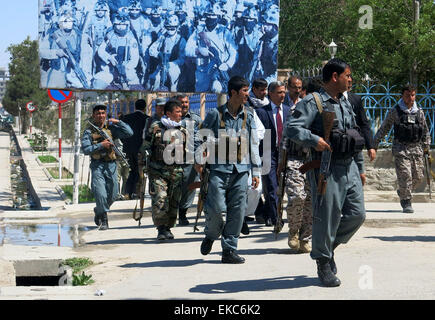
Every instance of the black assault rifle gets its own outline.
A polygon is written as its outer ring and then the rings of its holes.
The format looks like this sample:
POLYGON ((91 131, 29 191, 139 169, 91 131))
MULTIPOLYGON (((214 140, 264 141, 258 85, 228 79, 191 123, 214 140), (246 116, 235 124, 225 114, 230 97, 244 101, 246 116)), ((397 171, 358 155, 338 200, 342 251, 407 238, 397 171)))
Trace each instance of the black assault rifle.
POLYGON ((108 140, 112 145, 112 147, 116 155, 120 158, 124 165, 126 165, 128 168, 129 166, 128 161, 126 157, 122 151, 116 146, 113 140, 105 131, 100 128, 96 126, 90 121, 88 119, 88 122, 98 133, 104 140, 108 140))

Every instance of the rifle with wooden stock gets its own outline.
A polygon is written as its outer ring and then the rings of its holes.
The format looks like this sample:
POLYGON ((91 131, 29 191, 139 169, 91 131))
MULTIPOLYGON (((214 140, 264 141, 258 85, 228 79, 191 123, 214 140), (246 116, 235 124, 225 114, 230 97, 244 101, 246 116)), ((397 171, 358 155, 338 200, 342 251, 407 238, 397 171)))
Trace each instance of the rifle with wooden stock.
MULTIPOLYGON (((312 169, 320 169, 319 174, 317 186, 317 199, 316 203, 317 209, 322 205, 324 197, 326 193, 327 184, 327 180, 330 174, 330 167, 332 152, 327 149, 325 149, 322 153, 320 160, 314 160, 309 162, 305 164, 299 168, 300 172, 303 174, 312 169)), ((335 112, 323 111, 322 113, 322 117, 324 132, 324 139, 330 146, 330 137, 332 129, 334 124, 335 118, 335 112)))
POLYGON ((199 217, 201 216, 206 198, 208 190, 208 186, 210 173, 210 169, 207 167, 207 163, 206 162, 202 165, 202 169, 201 178, 200 182, 195 182, 191 183, 188 187, 188 190, 192 190, 197 188, 199 187, 200 189, 198 197, 197 208, 197 213, 194 226, 194 232, 199 230, 197 227, 199 217))
POLYGON ((138 225, 140 228, 141 224, 141 218, 143 217, 144 203, 145 191, 147 179, 147 177, 144 173, 144 164, 145 166, 145 170, 149 169, 148 168, 148 156, 146 155, 144 160, 144 157, 140 151, 138 154, 138 168, 139 180, 137 194, 139 194, 140 207, 139 216, 137 216, 137 207, 138 201, 136 201, 136 205, 133 212, 133 220, 138 221, 138 225))
MULTIPOLYGON (((432 159, 429 153, 429 150, 424 150, 425 167, 426 175, 426 179, 429 190, 429 195, 430 199, 432 199, 431 192, 431 178, 430 180, 431 174, 431 165, 432 159)), ((435 176, 432 177, 435 179, 435 176)))
POLYGON ((275 241, 277 238, 279 233, 283 227, 282 217, 283 213, 283 206, 285 190, 287 167, 287 157, 288 153, 285 141, 283 141, 282 147, 280 151, 280 156, 278 166, 278 173, 277 171, 278 179, 278 188, 277 192, 278 196, 278 203, 277 210, 278 216, 276 224, 273 231, 275 235, 275 241))

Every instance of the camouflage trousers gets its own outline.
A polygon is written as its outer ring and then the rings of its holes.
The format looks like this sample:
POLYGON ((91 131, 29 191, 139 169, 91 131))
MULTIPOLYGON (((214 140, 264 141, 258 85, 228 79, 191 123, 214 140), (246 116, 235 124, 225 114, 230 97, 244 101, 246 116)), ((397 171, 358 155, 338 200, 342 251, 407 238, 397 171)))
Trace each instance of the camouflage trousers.
POLYGON ((129 167, 126 165, 121 161, 117 161, 117 172, 118 182, 120 186, 119 190, 120 194, 125 195, 126 183, 129 173, 129 167), (122 179, 122 184, 121 182, 122 179))
POLYGON ((300 240, 310 240, 312 233, 312 215, 311 192, 310 184, 307 180, 305 175, 300 172, 298 168, 303 165, 303 161, 299 160, 289 160, 287 164, 286 185, 285 191, 286 191, 288 202, 286 209, 289 229, 289 238, 297 234, 298 234, 300 240))
POLYGON ((415 188, 420 181, 424 178, 424 160, 422 154, 409 154, 405 155, 399 154, 394 155, 395 166, 399 189, 397 190, 400 200, 410 200, 412 197, 411 193, 415 188))
POLYGON ((174 169, 176 170, 163 170, 159 172, 153 170, 149 170, 149 179, 150 187, 149 191, 152 201, 152 218, 155 226, 165 226, 172 227, 175 225, 178 213, 179 203, 182 192, 181 184, 182 186, 182 170, 174 169))

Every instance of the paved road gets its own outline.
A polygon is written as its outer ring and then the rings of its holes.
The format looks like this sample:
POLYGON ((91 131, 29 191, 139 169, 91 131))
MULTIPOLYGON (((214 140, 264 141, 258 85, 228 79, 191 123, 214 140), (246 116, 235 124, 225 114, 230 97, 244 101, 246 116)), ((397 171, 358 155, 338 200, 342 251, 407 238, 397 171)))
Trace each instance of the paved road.
MULTIPOLYGON (((250 234, 239 239, 239 253, 247 259, 244 265, 223 265, 220 261, 220 243, 216 241, 209 256, 202 256, 198 250, 203 236, 202 232, 193 233, 192 226, 173 228, 175 240, 161 243, 156 240, 156 229, 152 226, 150 217, 145 217, 140 229, 131 218, 131 210, 135 201, 118 202, 110 216, 110 229, 103 232, 94 229, 90 212, 85 206, 74 212, 66 212, 52 215, 65 223, 79 223, 91 229, 82 235, 82 246, 76 248, 38 247, 3 245, 3 259, 12 260, 27 257, 90 257, 95 263, 85 272, 91 274, 96 283, 88 287, 49 288, 44 291, 33 291, 29 288, 7 286, 1 289, 0 299, 162 299, 232 299, 253 300, 308 299, 435 299, 435 216, 435 205, 416 204, 416 213, 412 215, 402 214, 395 203, 367 203, 368 218, 349 244, 337 248, 336 259, 342 284, 339 288, 323 288, 318 281, 314 261, 306 254, 294 254, 286 245, 286 228, 275 242, 270 228, 252 223, 250 234), (94 294, 100 288, 106 293, 99 297, 94 294)), ((13 217, 13 213, 5 212, 3 216, 13 217)), ((193 223, 193 212, 188 216, 193 223)))
MULTIPOLYGON (((222 265, 220 261, 220 243, 216 241, 209 256, 202 256, 198 250, 203 237, 203 232, 193 233, 192 226, 174 228, 175 240, 159 244, 156 239, 156 230, 152 225, 149 215, 150 200, 146 201, 147 214, 140 229, 130 216, 136 201, 118 201, 113 206, 109 218, 110 229, 104 232, 96 231, 92 219, 93 204, 65 205, 54 192, 56 183, 45 178, 40 174, 34 182, 35 189, 44 190, 46 211, 0 211, 0 231, 9 225, 22 223, 24 218, 34 224, 40 224, 48 219, 67 225, 80 225, 89 227, 89 231, 80 234, 80 246, 74 248, 47 246, 19 246, 8 243, 0 246, 0 299, 194 299, 218 300, 231 299, 254 300, 333 299, 435 299, 435 203, 414 203, 415 214, 403 214, 397 202, 366 202, 367 220, 349 244, 339 247, 335 253, 342 285, 337 288, 323 288, 318 281, 314 261, 306 254, 295 254, 288 248, 286 240, 286 227, 275 242, 270 228, 252 223, 250 234, 239 239, 239 253, 247 259, 244 265, 222 265), (85 287, 14 287, 14 275, 9 273, 11 261, 57 258, 64 259, 71 257, 90 257, 95 263, 85 271, 92 276, 96 283, 85 287), (105 291, 104 296, 96 296, 95 292, 101 289, 105 291)), ((25 154, 31 162, 32 174, 42 171, 30 154, 25 154)), ((188 216, 193 224, 194 216, 193 209, 188 216)), ((0 173, 7 173, 5 166, 0 166, 0 173)), ((7 152, 7 148, 1 148, 0 154, 7 152)))

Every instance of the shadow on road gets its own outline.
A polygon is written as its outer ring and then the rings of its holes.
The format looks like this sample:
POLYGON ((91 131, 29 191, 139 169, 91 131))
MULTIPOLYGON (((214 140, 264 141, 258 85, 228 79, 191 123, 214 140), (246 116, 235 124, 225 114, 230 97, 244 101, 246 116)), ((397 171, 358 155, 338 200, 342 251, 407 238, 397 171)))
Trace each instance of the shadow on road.
POLYGON ((386 213, 403 213, 403 211, 401 210, 375 210, 371 209, 373 210, 366 210, 366 212, 371 212, 386 213))
POLYGON ((435 236, 393 236, 389 237, 379 236, 370 236, 364 238, 374 239, 378 239, 382 241, 397 241, 416 242, 434 242, 435 240, 435 236))
POLYGON ((87 241, 86 245, 114 245, 137 244, 157 244, 159 245, 170 244, 178 243, 195 242, 195 241, 199 242, 203 240, 203 238, 192 238, 176 239, 170 240, 160 241, 153 237, 154 238, 141 238, 119 239, 115 239, 98 241, 88 242, 87 241))
POLYGON ((198 285, 190 289, 189 292, 212 294, 216 294, 223 293, 221 294, 255 291, 261 291, 285 289, 293 289, 320 285, 318 278, 310 278, 306 276, 290 276, 284 277, 262 279, 233 281, 219 283, 198 285))
POLYGON ((196 259, 194 260, 167 260, 157 261, 142 263, 134 263, 122 265, 119 267, 126 268, 139 268, 162 267, 187 267, 199 264, 221 264, 221 260, 210 260, 196 259))

